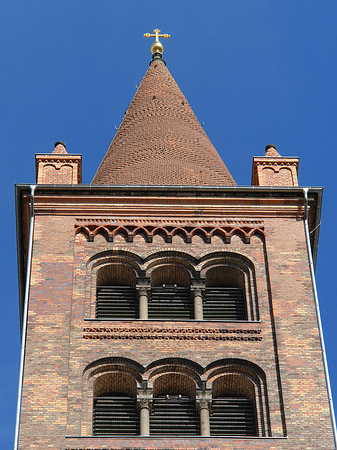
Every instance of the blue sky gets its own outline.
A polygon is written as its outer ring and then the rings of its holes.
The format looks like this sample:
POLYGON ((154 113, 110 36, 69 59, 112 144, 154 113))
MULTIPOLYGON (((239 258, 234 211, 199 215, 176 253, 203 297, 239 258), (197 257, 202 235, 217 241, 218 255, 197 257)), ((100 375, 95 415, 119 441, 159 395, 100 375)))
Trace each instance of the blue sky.
POLYGON ((83 183, 90 182, 148 66, 150 41, 141 36, 157 27, 173 36, 165 44, 165 59, 169 69, 192 106, 199 120, 239 185, 250 185, 252 158, 256 155, 264 155, 265 144, 274 143, 282 155, 300 157, 299 181, 302 186, 325 186, 317 268, 317 280, 332 386, 336 398, 337 392, 336 314, 337 310, 335 285, 337 242, 335 237, 336 221, 336 181, 337 104, 336 100, 337 78, 336 46, 337 38, 337 1, 289 0, 210 0, 206 1, 98 0, 13 0, 2 2, 0 22, 0 44, 1 66, 0 74, 1 142, 3 245, 1 275, 3 320, 0 335, 2 346, 2 370, 0 374, 0 449, 11 449, 13 444, 20 343, 19 338, 14 183, 35 183, 34 154, 52 151, 55 140, 65 140, 69 152, 83 154, 83 183))

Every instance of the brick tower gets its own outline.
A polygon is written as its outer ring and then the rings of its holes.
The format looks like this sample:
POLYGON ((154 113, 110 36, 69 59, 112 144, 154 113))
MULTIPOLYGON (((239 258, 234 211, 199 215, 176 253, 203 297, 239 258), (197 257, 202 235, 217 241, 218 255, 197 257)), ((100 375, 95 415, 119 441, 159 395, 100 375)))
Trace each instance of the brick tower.
POLYGON ((65 144, 58 141, 52 154, 36 155, 37 185, 16 185, 20 292, 23 344, 19 413, 21 430, 14 450, 107 450, 136 449, 333 450, 334 438, 330 415, 332 404, 321 346, 322 342, 316 315, 316 292, 312 264, 317 250, 322 188, 299 188, 297 178, 298 158, 281 157, 275 146, 267 146, 265 156, 253 158, 252 187, 237 186, 200 124, 162 59, 163 46, 158 39, 159 30, 155 30, 152 61, 91 184, 81 185, 81 156, 67 153, 65 144))

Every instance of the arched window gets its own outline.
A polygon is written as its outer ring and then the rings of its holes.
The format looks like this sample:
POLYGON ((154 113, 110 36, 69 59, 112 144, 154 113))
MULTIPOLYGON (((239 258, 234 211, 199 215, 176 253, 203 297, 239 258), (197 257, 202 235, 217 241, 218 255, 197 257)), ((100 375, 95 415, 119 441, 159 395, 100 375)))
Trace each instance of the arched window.
POLYGON ((136 276, 134 271, 127 264, 106 264, 97 271, 96 318, 105 319, 133 319, 138 318, 138 303, 136 297, 136 276))
POLYGON ((152 412, 150 418, 150 436, 156 436, 160 435, 167 436, 192 436, 200 434, 199 419, 198 412, 196 411, 195 398, 196 389, 194 381, 185 375, 177 373, 170 373, 159 376, 155 381, 153 388, 153 397, 152 412))
POLYGON ((151 275, 151 294, 148 307, 148 313, 149 319, 165 319, 169 320, 174 319, 193 319, 193 304, 191 300, 190 283, 190 275, 188 271, 177 264, 165 264, 154 270, 151 275))
MULTIPOLYGON (((271 436, 267 388, 265 374, 258 366, 245 360, 233 359, 214 361, 204 369, 198 363, 182 358, 167 358, 150 363, 147 367, 127 358, 115 357, 101 359, 90 364, 85 370, 87 383, 83 391, 84 417, 92 418, 92 432, 96 436, 137 436, 251 436, 271 436)), ((84 434, 91 431, 83 423, 82 428, 84 434)))
POLYGON ((115 373, 106 373, 97 378, 94 383, 93 426, 93 435, 126 435, 131 436, 139 434, 139 419, 137 409, 136 397, 137 393, 136 388, 136 382, 129 374, 115 373))
POLYGON ((206 273, 206 286, 203 307, 203 316, 205 320, 247 320, 247 311, 245 287, 245 273, 237 267, 230 265, 219 265, 209 269, 206 273))
POLYGON ((210 429, 211 435, 226 436, 257 436, 258 434, 254 383, 245 375, 232 373, 234 374, 227 374, 218 378, 213 382, 211 411, 210 422, 210 429))

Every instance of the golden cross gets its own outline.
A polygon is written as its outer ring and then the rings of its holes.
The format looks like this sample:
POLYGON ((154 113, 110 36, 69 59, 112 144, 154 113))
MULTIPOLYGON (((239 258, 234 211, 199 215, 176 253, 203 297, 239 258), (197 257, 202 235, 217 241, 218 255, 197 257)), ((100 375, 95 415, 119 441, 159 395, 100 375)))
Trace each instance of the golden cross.
POLYGON ((156 28, 153 32, 155 34, 146 33, 145 32, 144 37, 148 38, 153 37, 157 38, 154 40, 159 41, 159 37, 162 37, 166 39, 171 37, 171 35, 167 34, 159 34, 160 32, 160 30, 156 28))

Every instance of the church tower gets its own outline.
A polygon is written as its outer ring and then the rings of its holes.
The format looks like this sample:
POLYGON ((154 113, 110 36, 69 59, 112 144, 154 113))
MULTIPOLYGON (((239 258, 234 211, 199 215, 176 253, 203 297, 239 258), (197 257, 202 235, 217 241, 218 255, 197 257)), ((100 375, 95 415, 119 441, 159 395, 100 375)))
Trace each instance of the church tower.
POLYGON ((154 29, 154 41, 151 63, 91 183, 81 184, 81 155, 69 153, 64 142, 56 142, 54 152, 36 155, 37 185, 16 185, 21 324, 23 341, 19 408, 15 450, 165 450, 199 449, 254 450, 334 450, 334 418, 320 324, 313 268, 317 250, 322 188, 298 186, 298 158, 281 156, 274 145, 267 146, 265 156, 253 158, 252 186, 238 186, 207 136, 168 69, 164 60, 160 31, 154 29))

